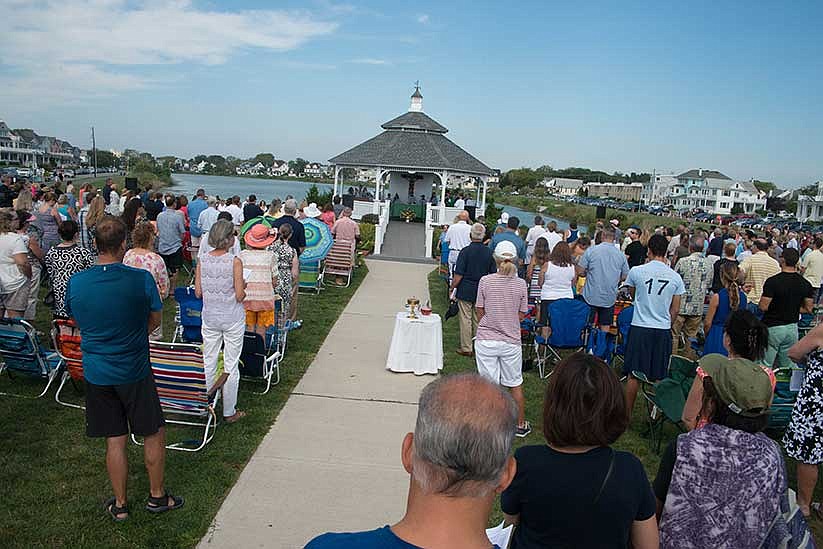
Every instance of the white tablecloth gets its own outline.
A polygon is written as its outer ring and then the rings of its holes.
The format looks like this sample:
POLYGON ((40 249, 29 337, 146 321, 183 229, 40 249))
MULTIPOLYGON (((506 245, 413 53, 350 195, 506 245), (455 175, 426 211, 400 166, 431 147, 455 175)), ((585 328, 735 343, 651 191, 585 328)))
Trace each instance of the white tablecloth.
POLYGON ((437 374, 443 367, 442 325, 440 315, 433 313, 428 316, 418 315, 418 319, 410 319, 407 312, 397 313, 386 368, 395 372, 412 372, 417 375, 430 374, 437 374))

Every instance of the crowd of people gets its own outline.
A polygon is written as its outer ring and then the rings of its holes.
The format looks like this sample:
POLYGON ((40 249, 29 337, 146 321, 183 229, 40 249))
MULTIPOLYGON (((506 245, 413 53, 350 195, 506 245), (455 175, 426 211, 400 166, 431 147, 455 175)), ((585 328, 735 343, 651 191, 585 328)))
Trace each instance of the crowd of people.
MULTIPOLYGON (((532 429, 523 413, 521 322, 527 314, 536 314, 545 336, 557 320, 550 317, 548 304, 560 299, 579 299, 589 306, 591 333, 610 332, 616 322, 615 305, 620 299, 631 300, 632 317, 625 343, 622 389, 617 374, 595 356, 575 355, 559 363, 550 377, 545 406, 554 411, 555 388, 566 383, 568 365, 585 378, 574 384, 575 395, 586 402, 574 416, 588 427, 563 437, 554 432, 560 420, 544 415, 543 429, 549 447, 516 453, 518 471, 513 484, 530 505, 523 507, 504 493, 500 501, 506 514, 521 515, 516 547, 530 547, 574 544, 560 533, 575 520, 564 516, 562 509, 550 507, 557 493, 544 490, 548 466, 555 473, 573 458, 551 458, 563 441, 604 470, 610 454, 607 449, 628 425, 641 382, 657 382, 667 377, 670 357, 677 353, 697 362, 696 376, 681 417, 689 432, 673 441, 666 451, 652 491, 645 476, 620 474, 634 489, 624 488, 624 497, 637 494, 633 502, 613 503, 611 509, 626 509, 621 538, 612 532, 609 539, 631 540, 634 546, 657 546, 658 540, 666 547, 743 546, 733 540, 758 540, 752 546, 774 541, 787 521, 787 475, 780 446, 764 434, 776 383, 776 375, 807 362, 806 377, 782 441, 787 455, 798 461, 797 505, 802 517, 823 516, 819 504, 812 501, 818 466, 823 460, 823 369, 817 345, 823 341, 823 327, 816 328, 798 343, 798 323, 817 303, 823 270, 823 238, 769 230, 762 236, 721 227, 709 231, 684 226, 621 230, 619 220, 597 224, 591 240, 574 225, 564 230, 538 216, 526 231, 515 216, 501 218, 491 236, 482 224, 469 225, 467 212, 460 213, 442 238, 448 244, 451 298, 459 308, 460 342, 457 354, 474 358, 479 375, 511 391, 515 407, 515 436, 526 436, 532 429), (742 491, 731 496, 730 473, 733 469, 742 491), (602 430, 597 423, 598 409, 610 406, 602 430), (532 476, 520 487, 521 463, 532 476), (694 478, 711 479, 695 491, 694 478), (720 509, 709 521, 702 509, 720 509), (594 372, 601 370, 608 379, 597 383, 594 372), (609 400, 607 385, 621 393, 609 400), (587 402, 586 389, 597 389, 587 402)), ((577 489, 603 480, 578 457, 576 467, 565 474, 577 489)), ((597 524, 608 524, 618 518, 613 513, 610 519, 598 519, 597 524)))
POLYGON ((267 209, 252 195, 243 203, 237 195, 224 202, 200 189, 191 197, 150 191, 118 193, 118 186, 109 179, 100 191, 87 184, 77 191, 71 182, 29 186, 0 180, 4 203, 0 210, 0 315, 33 321, 38 307, 50 306, 53 319, 74 319, 81 333, 86 394, 87 435, 107 439, 107 464, 115 496, 107 502, 107 511, 116 522, 128 518, 126 440, 128 432, 145 437, 145 457, 151 488, 147 511, 162 512, 183 506, 183 498, 166 494, 163 487, 164 421, 149 364, 149 340, 163 340, 162 305, 177 286, 193 284, 195 294, 203 299, 202 320, 203 357, 208 392, 221 391, 224 422, 233 423, 246 416, 237 406, 239 385, 239 360, 246 332, 254 332, 264 339, 275 324, 275 307, 282 309, 280 329, 299 329, 297 298, 299 257, 307 245, 302 217, 315 217, 329 225, 333 236, 351 241, 359 239, 359 226, 351 218, 351 209, 330 204, 321 211, 315 204, 298 205, 294 198, 274 199, 267 209), (179 273, 190 263, 196 266, 192 277, 185 278, 179 273), (41 283, 49 289, 41 300, 41 283), (219 375, 218 360, 222 352, 222 371, 219 375))

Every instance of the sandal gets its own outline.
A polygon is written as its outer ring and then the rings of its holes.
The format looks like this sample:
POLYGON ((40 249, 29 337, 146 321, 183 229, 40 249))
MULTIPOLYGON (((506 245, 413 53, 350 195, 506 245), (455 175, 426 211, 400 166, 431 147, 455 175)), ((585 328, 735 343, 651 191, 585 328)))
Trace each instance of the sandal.
POLYGON ((114 522, 122 522, 128 519, 129 510, 127 504, 119 508, 116 504, 116 497, 111 497, 105 502, 104 507, 106 511, 111 517, 114 522), (127 516, 120 517, 117 515, 125 515, 127 516))
POLYGON ((242 418, 246 416, 246 412, 238 410, 234 415, 224 417, 224 421, 229 424, 234 423, 238 421, 242 418))
POLYGON ((814 518, 818 520, 823 520, 823 509, 821 506, 821 502, 812 502, 810 505, 810 515, 804 518, 810 519, 808 518, 814 518))
POLYGON ((184 504, 184 499, 181 497, 171 495, 166 492, 163 496, 157 497, 149 496, 147 505, 146 506, 146 510, 152 513, 160 513, 181 508, 184 504), (173 500, 173 504, 169 505, 169 499, 173 500))

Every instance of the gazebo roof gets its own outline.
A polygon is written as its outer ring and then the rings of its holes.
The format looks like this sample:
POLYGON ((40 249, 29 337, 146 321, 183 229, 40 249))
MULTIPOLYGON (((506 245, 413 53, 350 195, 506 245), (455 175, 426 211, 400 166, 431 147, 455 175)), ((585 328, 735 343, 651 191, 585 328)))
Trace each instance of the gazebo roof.
POLYGON ((383 129, 397 129, 417 131, 427 131, 446 134, 448 129, 424 113, 422 112, 414 112, 410 111, 399 116, 381 125, 383 129))
POLYGON ((412 98, 412 106, 409 111, 383 124, 384 132, 329 160, 330 164, 357 167, 379 167, 422 171, 431 170, 456 172, 474 175, 492 175, 492 169, 457 145, 445 136, 447 128, 422 112, 422 95, 417 87, 412 98))
POLYGON ((493 171, 487 166, 440 133, 435 133, 395 130, 387 130, 375 137, 329 160, 330 164, 364 167, 374 167, 397 168, 415 170, 445 170, 477 175, 490 175, 493 171))

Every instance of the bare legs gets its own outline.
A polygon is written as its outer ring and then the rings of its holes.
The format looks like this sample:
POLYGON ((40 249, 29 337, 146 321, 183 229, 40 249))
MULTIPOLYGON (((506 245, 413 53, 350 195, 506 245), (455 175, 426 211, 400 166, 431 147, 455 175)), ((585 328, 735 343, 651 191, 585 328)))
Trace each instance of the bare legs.
POLYGON ((810 512, 810 507, 812 500, 813 494, 818 478, 818 464, 808 464, 797 462, 797 502, 804 516, 808 516, 810 512))
MULTIPOLYGON (((126 448, 128 435, 107 438, 106 464, 115 499, 115 506, 120 507, 125 507, 127 503, 127 489, 128 467, 126 448)), ((150 496, 155 497, 162 497, 164 494, 165 432, 162 426, 158 432, 145 438, 144 459, 150 483, 150 496)), ((126 516, 125 512, 116 516, 120 518, 126 516)))
POLYGON ((633 409, 636 399, 639 388, 639 381, 633 377, 629 376, 626 382, 626 397, 627 417, 631 420, 633 409))
POLYGON ((510 388, 512 396, 516 403, 518 410, 518 426, 522 427, 526 425, 525 414, 525 401, 523 392, 522 385, 510 388))

